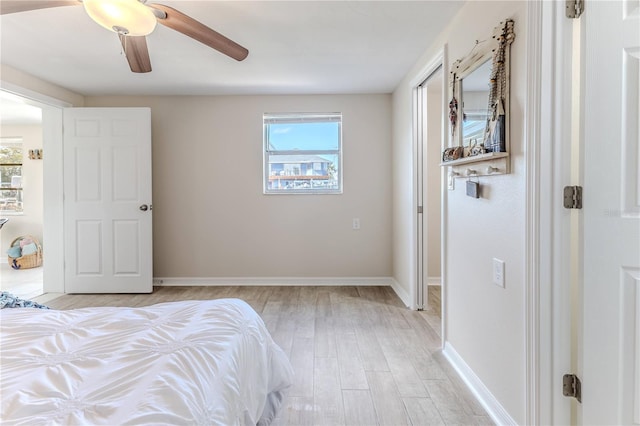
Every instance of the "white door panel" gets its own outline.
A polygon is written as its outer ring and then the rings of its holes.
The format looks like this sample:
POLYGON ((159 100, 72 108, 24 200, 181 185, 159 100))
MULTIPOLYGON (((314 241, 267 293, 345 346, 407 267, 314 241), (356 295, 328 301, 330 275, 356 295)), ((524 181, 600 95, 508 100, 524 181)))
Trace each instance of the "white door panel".
POLYGON ((584 133, 584 207, 583 289, 582 424, 640 425, 640 165, 638 143, 639 97, 640 9, 638 1, 588 1, 585 8, 584 25, 585 32, 584 133))
POLYGON ((71 108, 64 111, 65 263, 65 292, 70 293, 140 293, 152 291, 152 209, 140 210, 141 205, 151 206, 151 143, 150 110, 146 108, 71 108))

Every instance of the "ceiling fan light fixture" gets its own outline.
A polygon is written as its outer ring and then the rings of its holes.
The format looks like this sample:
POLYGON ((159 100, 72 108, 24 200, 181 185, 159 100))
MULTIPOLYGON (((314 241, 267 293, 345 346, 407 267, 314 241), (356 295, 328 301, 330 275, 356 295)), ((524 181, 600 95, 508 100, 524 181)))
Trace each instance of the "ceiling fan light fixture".
POLYGON ((84 0, 83 3, 85 9, 89 16, 97 23, 108 30, 132 36, 145 36, 153 32, 157 23, 157 20, 152 10, 141 2, 137 0, 84 0))

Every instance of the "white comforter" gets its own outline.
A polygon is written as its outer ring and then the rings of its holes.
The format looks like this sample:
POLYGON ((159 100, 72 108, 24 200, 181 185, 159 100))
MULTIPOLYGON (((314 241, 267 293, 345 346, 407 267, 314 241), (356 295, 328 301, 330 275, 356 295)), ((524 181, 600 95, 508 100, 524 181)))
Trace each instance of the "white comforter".
POLYGON ((248 304, 236 299, 165 303, 143 308, 102 307, 63 311, 26 308, 0 310, 1 424, 53 424, 76 425, 172 424, 243 425, 268 424, 276 415, 293 375, 291 366, 285 354, 273 341, 260 317, 248 304))

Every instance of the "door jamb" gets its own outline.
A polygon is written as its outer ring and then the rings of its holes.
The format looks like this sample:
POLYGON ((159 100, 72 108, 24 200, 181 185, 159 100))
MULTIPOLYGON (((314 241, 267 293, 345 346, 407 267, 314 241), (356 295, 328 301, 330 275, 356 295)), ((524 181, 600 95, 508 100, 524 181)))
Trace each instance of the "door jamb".
POLYGON ((571 72, 571 22, 564 18, 564 2, 527 2, 527 80, 525 110, 526 213, 525 282, 525 338, 526 373, 525 424, 571 424, 570 402, 562 396, 562 374, 570 372, 571 355, 570 338, 571 334, 570 291, 570 216, 561 205, 562 185, 566 185, 570 176, 571 104, 571 72))
MULTIPOLYGON (((427 283, 423 283, 419 276, 421 258, 422 254, 419 248, 423 236, 419 235, 419 219, 418 210, 419 196, 418 191, 422 190, 422 183, 417 180, 422 178, 418 170, 418 162, 423 160, 417 155, 422 151, 417 148, 421 138, 419 134, 421 121, 419 103, 419 86, 424 82, 436 71, 440 68, 442 75, 442 111, 446 111, 448 91, 447 77, 449 73, 447 47, 446 43, 409 84, 412 88, 413 116, 412 120, 413 130, 413 161, 414 167, 413 180, 416 184, 413 196, 412 215, 413 220, 412 233, 416 241, 412 250, 413 259, 417 260, 416 266, 411 273, 410 295, 412 304, 409 308, 414 309, 421 308, 420 302, 426 304, 428 299, 418 300, 421 293, 419 286, 426 287, 427 283)), ((445 267, 446 263, 446 232, 446 213, 447 191, 441 184, 441 286, 442 290, 441 299, 442 328, 441 332, 443 345, 446 337, 446 271, 445 267)), ((441 139, 442 150, 446 144, 447 125, 446 114, 442 114, 441 139)), ((444 182, 444 170, 441 170, 441 182, 444 182)))

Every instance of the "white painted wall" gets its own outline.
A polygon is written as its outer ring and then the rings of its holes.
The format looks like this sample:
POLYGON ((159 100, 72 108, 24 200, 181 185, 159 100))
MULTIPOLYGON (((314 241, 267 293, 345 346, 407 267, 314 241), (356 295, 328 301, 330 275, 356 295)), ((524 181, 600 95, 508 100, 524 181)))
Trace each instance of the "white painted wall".
POLYGON ((391 277, 391 95, 346 95, 341 96, 234 96, 170 97, 86 97, 86 106, 149 106, 152 112, 154 236, 154 277, 215 277, 391 277), (344 193, 340 195, 263 195, 262 115, 266 112, 343 112, 343 155, 344 193), (352 218, 360 218, 361 230, 352 230, 352 218))
POLYGON ((43 149, 42 127, 38 125, 1 125, 0 132, 1 137, 21 137, 23 144, 23 163, 22 172, 23 194, 23 206, 24 210, 22 214, 4 215, 9 219, 0 232, 0 251, 1 261, 6 262, 6 252, 14 238, 24 235, 34 235, 44 246, 43 233, 43 160, 32 160, 28 158, 28 150, 33 149, 43 149))
POLYGON ((459 179, 455 190, 448 193, 447 206, 446 251, 446 339, 502 406, 517 423, 523 424, 525 417, 525 338, 524 315, 525 203, 524 136, 523 107, 526 90, 526 2, 495 2, 473 1, 467 3, 437 40, 425 53, 393 93, 393 103, 393 275, 400 288, 408 294, 414 284, 411 272, 415 270, 411 252, 414 242, 412 218, 413 168, 411 83, 446 44, 450 63, 467 54, 476 42, 491 36, 493 28, 506 18, 514 18, 516 38, 512 46, 511 67, 511 174, 479 178, 483 188, 481 200, 465 196, 464 181, 459 179), (506 288, 502 289, 492 283, 491 260, 494 256, 506 262, 506 288))

